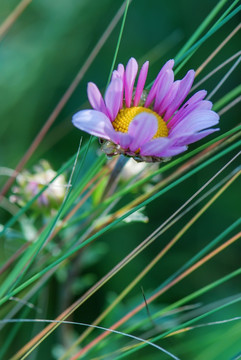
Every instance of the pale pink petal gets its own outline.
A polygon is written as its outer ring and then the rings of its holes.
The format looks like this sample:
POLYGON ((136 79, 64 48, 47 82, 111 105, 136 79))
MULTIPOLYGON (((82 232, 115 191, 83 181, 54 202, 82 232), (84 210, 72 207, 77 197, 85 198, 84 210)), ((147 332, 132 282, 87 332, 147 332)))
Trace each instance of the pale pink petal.
POLYGON ((118 132, 115 131, 113 127, 113 125, 111 128, 107 127, 109 128, 105 128, 105 131, 110 140, 116 144, 118 144, 119 138, 118 132))
POLYGON ((172 138, 174 137, 178 137, 186 134, 195 133, 215 125, 219 122, 219 118, 218 114, 213 111, 209 110, 196 110, 191 113, 185 118, 170 130, 169 134, 170 134, 172 138))
POLYGON ((169 106, 164 116, 164 120, 166 121, 172 116, 182 103, 188 94, 190 90, 194 80, 195 74, 194 70, 190 70, 186 75, 180 82, 177 94, 172 102, 169 106))
POLYGON ((120 148, 126 149, 128 148, 130 144, 133 139, 128 133, 118 132, 114 130, 114 128, 110 129, 106 129, 106 132, 109 137, 113 143, 118 144, 122 147, 120 148))
POLYGON ((118 71, 119 76, 121 79, 123 84, 122 91, 121 101, 120 105, 120 109, 123 108, 123 104, 124 90, 124 78, 125 70, 123 64, 119 64, 117 68, 117 73, 118 71))
POLYGON ((126 65, 125 78, 124 84, 125 92, 125 98, 126 106, 129 107, 131 106, 132 97, 134 85, 138 69, 138 65, 135 59, 133 58, 131 58, 128 62, 127 67, 126 65))
POLYGON ((100 111, 105 113, 108 117, 108 113, 102 96, 98 88, 94 83, 90 82, 89 81, 87 88, 87 92, 89 101, 94 110, 100 111))
POLYGON ((124 82, 124 68, 123 64, 119 64, 117 68, 118 69, 113 71, 111 80, 113 80, 117 78, 121 78, 124 82))
POLYGON ((117 71, 119 74, 120 78, 124 81, 124 74, 125 72, 123 64, 118 64, 117 71))
POLYGON ((128 129, 128 134, 133 137, 133 140, 130 145, 130 149, 131 151, 135 151, 139 149, 142 145, 149 141, 156 133, 158 128, 158 123, 156 117, 152 114, 144 112, 140 114, 134 117, 134 118, 131 122, 128 129))
POLYGON ((187 146, 171 146, 169 147, 165 149, 165 148, 161 151, 159 156, 162 157, 171 157, 179 154, 187 150, 187 146))
POLYGON ((114 70, 111 77, 111 81, 116 80, 114 79, 120 78, 119 74, 117 70, 114 70))
POLYGON ((147 60, 143 65, 140 71, 140 72, 136 88, 134 100, 134 106, 136 106, 138 105, 141 98, 142 93, 145 85, 145 83, 147 76, 148 71, 149 63, 147 60))
MULTIPOLYGON (((186 134, 175 138, 175 145, 188 145, 197 141, 213 133, 214 132, 221 130, 217 128, 215 129, 210 129, 201 131, 197 133, 186 134)), ((172 138, 171 135, 170 138, 172 138)))
POLYGON ((156 93, 155 101, 154 106, 154 111, 158 112, 162 101, 170 89, 173 83, 174 79, 174 75, 173 71, 169 69, 162 75, 159 81, 156 93))
POLYGON ((115 69, 112 74, 112 80, 117 79, 115 78, 119 78, 121 79, 123 84, 122 88, 122 92, 120 105, 120 109, 123 108, 123 104, 124 88, 124 66, 121 64, 119 64, 116 71, 115 69))
POLYGON ((140 150, 140 155, 145 156, 155 156, 159 157, 164 148, 168 148, 166 147, 170 146, 170 140, 166 137, 162 137, 158 138, 151 140, 143 145, 142 146, 140 150))
POLYGON ((172 69, 174 65, 174 60, 172 59, 168 61, 167 61, 160 71, 155 80, 148 95, 144 106, 147 107, 149 107, 155 98, 157 89, 157 86, 161 77, 166 71, 167 70, 172 69))
POLYGON ((123 133, 119 132, 118 144, 124 149, 128 149, 130 145, 133 140, 133 137, 131 136, 127 133, 123 133))
POLYGON ((108 112, 110 116, 111 121, 114 121, 120 109, 120 106, 122 98, 123 84, 121 79, 119 78, 114 78, 110 83, 107 89, 105 96, 105 101, 108 112))
POLYGON ((86 132, 92 135, 109 140, 111 140, 110 133, 114 131, 113 127, 110 120, 104 113, 94 110, 83 110, 78 112, 73 116, 72 121, 74 125, 75 126, 81 130, 86 132))
POLYGON ((188 99, 186 103, 184 103, 183 107, 187 106, 185 105, 190 105, 194 103, 198 102, 204 99, 207 94, 207 91, 205 90, 201 90, 197 92, 193 95, 192 95, 190 99, 188 99))
POLYGON ((181 81, 177 80, 171 86, 169 90, 161 103, 159 109, 158 108, 158 113, 161 117, 164 114, 168 107, 174 99, 178 91, 179 86, 180 82, 181 81))
POLYGON ((167 124, 168 128, 172 128, 178 124, 180 122, 189 114, 194 111, 199 110, 211 110, 213 104, 209 101, 203 100, 198 102, 190 104, 186 104, 186 107, 182 107, 173 117, 167 124))
POLYGON ((182 112, 183 110, 184 112, 186 108, 203 100, 207 93, 207 91, 203 90, 201 90, 196 93, 189 99, 184 103, 180 109, 173 117, 170 122, 167 123, 169 124, 173 121, 174 124, 176 120, 176 117, 183 113, 182 112))

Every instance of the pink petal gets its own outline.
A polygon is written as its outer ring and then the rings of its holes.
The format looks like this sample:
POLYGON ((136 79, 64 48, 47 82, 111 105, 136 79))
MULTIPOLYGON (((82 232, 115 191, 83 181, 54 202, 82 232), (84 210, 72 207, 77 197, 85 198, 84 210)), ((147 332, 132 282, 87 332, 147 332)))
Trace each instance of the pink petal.
POLYGON ((142 146, 140 151, 140 155, 147 156, 160 156, 160 155, 164 148, 168 147, 170 144, 170 140, 166 137, 161 137, 149 141, 142 146))
POLYGON ((149 107, 153 101, 156 95, 157 87, 157 86, 162 75, 162 74, 166 72, 166 70, 170 70, 173 68, 174 64, 174 60, 170 59, 172 60, 167 61, 165 65, 162 68, 156 78, 154 82, 148 95, 145 103, 145 107, 149 107))
MULTIPOLYGON (((186 134, 182 136, 178 137, 175 138, 175 144, 178 145, 188 145, 197 141, 213 133, 214 132, 221 130, 217 128, 216 129, 212 129, 204 130, 200 132, 196 133, 186 134)), ((171 136, 170 137, 171 139, 171 136)))
POLYGON ((94 110, 82 110, 77 113, 73 116, 72 121, 74 125, 75 126, 81 130, 86 132, 92 135, 109 140, 111 140, 110 134, 113 133, 114 130, 110 120, 104 113, 94 110), (108 135, 107 133, 108 130, 108 135))
POLYGON ((183 107, 185 107, 188 103, 189 105, 200 101, 204 99, 207 94, 207 91, 205 90, 201 90, 197 92, 185 103, 184 103, 183 107))
POLYGON ((118 71, 120 77, 124 82, 124 74, 125 72, 123 64, 119 64, 117 68, 117 73, 118 71))
MULTIPOLYGON (((201 90, 196 93, 185 103, 184 104, 181 108, 173 117, 168 123, 168 126, 169 128, 173 126, 174 123, 176 123, 177 117, 181 116, 183 111, 185 112, 185 109, 191 105, 201 101, 206 95, 208 93, 204 90, 201 90)), ((179 120, 178 121, 179 123, 179 120)))
POLYGON ((131 105, 133 90, 134 85, 138 69, 138 65, 135 59, 133 58, 131 58, 128 62, 127 67, 126 65, 125 78, 124 84, 125 90, 125 98, 126 106, 128 107, 132 106, 131 105))
POLYGON ((163 116, 163 115, 167 109, 170 104, 171 104, 175 97, 177 93, 179 88, 180 82, 181 81, 177 80, 171 85, 170 90, 169 90, 161 103, 158 111, 159 115, 163 116))
POLYGON ((131 151, 135 151, 142 147, 142 145, 149 141, 156 133, 158 128, 158 125, 157 120, 155 116, 151 114, 144 112, 140 114, 134 117, 134 118, 131 122, 128 129, 128 134, 133 137, 133 140, 130 145, 130 149, 131 151))
POLYGON ((117 78, 121 78, 124 82, 124 68, 123 64, 119 64, 116 71, 115 69, 112 74, 112 80, 117 78))
POLYGON ((116 143, 114 144, 118 144, 124 149, 128 149, 130 144, 133 139, 132 136, 131 136, 127 133, 118 132, 116 131, 112 128, 113 129, 105 129, 107 135, 108 135, 112 142, 116 143))
POLYGON ((179 88, 174 100, 172 102, 168 108, 164 117, 164 120, 167 121, 174 113, 182 103, 188 94, 190 90, 194 80, 195 74, 194 70, 190 70, 182 80, 180 81, 179 88))
POLYGON ((114 78, 110 83, 107 89, 105 96, 105 101, 108 112, 110 116, 111 121, 114 121, 120 109, 121 100, 122 100, 123 83, 121 79, 119 78, 114 78))
POLYGON ((179 154, 187 150, 187 146, 171 146, 161 151, 159 156, 162 157, 171 157, 179 154))
POLYGON ((179 137, 184 135, 187 134, 195 133, 215 125, 219 122, 219 118, 218 114, 210 110, 198 110, 191 113, 180 122, 173 128, 172 128, 169 133, 173 139, 173 137, 179 137))
POLYGON ((102 96, 98 88, 94 83, 90 82, 89 81, 87 88, 87 92, 89 101, 94 110, 100 111, 105 113, 108 117, 108 113, 102 96))
POLYGON ((117 70, 118 73, 120 78, 121 78, 123 84, 122 91, 122 95, 121 100, 120 109, 123 108, 123 104, 124 90, 124 78, 125 70, 123 64, 119 64, 117 70))
POLYGON ((147 75, 148 71, 149 63, 147 60, 143 65, 140 71, 140 72, 136 88, 134 100, 134 106, 136 106, 138 105, 141 98, 142 93, 144 88, 147 75))
POLYGON ((133 140, 133 137, 131 136, 127 133, 123 133, 119 132, 118 144, 124 149, 128 149, 130 145, 133 140))
POLYGON ((174 74, 172 70, 167 70, 161 77, 158 84, 154 106, 154 111, 158 112, 162 101, 170 89, 173 83, 174 79, 174 74))
POLYGON ((189 114, 194 111, 199 110, 211 110, 213 104, 209 101, 203 100, 198 102, 190 104, 186 104, 186 107, 182 107, 173 117, 167 124, 168 128, 172 128, 174 127, 180 122, 189 114))

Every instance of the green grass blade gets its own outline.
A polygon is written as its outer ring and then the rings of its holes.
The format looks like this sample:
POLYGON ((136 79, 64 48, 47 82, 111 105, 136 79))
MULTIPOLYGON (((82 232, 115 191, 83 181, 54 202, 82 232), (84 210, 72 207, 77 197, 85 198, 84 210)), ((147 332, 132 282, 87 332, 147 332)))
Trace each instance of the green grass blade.
POLYGON ((52 263, 52 264, 33 276, 10 293, 0 299, 0 305, 6 302, 10 297, 15 295, 22 290, 42 276, 44 274, 56 266, 82 248, 109 230, 124 219, 133 213, 165 193, 181 183, 215 161, 230 152, 234 150, 241 145, 241 141, 237 142, 205 162, 167 186, 167 187, 161 190, 156 194, 152 196, 119 218, 114 221, 110 224, 96 233, 79 245, 70 251, 67 252, 52 263))
MULTIPOLYGON (((0 292, 0 297, 13 287, 13 284, 19 282, 22 277, 38 254, 45 242, 52 232, 59 219, 69 195, 71 192, 71 188, 67 188, 65 198, 61 205, 59 210, 55 216, 52 219, 37 241, 32 244, 26 251, 12 270, 5 280, 1 285, 0 292)), ((75 163, 76 162, 79 154, 79 150, 76 155, 75 163)), ((72 172, 69 183, 70 183, 72 178, 73 172, 72 172)), ((74 172, 74 167, 73 170, 74 172)))
MULTIPOLYGON (((175 58, 177 62, 195 42, 199 37, 201 33, 205 30, 217 14, 222 8, 225 4, 226 4, 227 0, 222 0, 217 3, 217 4, 205 19, 200 25, 194 33, 189 39, 186 43, 181 49, 175 57, 175 58)), ((237 0, 233 2, 236 3, 237 3, 238 0, 237 0)))
POLYGON ((241 85, 238 85, 237 87, 233 89, 228 93, 226 94, 219 100, 214 104, 213 109, 214 111, 218 111, 224 107, 224 106, 235 98, 240 94, 241 94, 241 85))
POLYGON ((176 63, 176 66, 184 60, 184 59, 201 45, 211 36, 215 33, 222 27, 237 14, 241 9, 241 5, 240 5, 228 15, 213 28, 211 29, 199 40, 190 48, 186 52, 185 54, 184 54, 176 60, 175 65, 176 63))
POLYGON ((122 37, 125 24, 130 1, 128 0, 126 0, 126 5, 122 20, 121 27, 119 34, 113 59, 110 71, 107 82, 108 85, 110 82, 111 76, 114 69, 115 64, 119 49, 122 37))
MULTIPOLYGON (((241 267, 226 276, 206 286, 191 294, 169 306, 162 311, 167 312, 174 308, 176 308, 188 302, 210 290, 237 276, 241 274, 241 267)), ((241 301, 241 296, 228 302, 199 316, 198 316, 193 319, 186 322, 167 331, 162 334, 155 337, 150 340, 153 342, 155 342, 167 336, 172 333, 182 329, 189 326, 202 319, 219 311, 240 301, 241 301)), ((121 359, 143 348, 146 344, 141 344, 133 349, 126 352, 122 355, 116 357, 116 360, 121 359)))

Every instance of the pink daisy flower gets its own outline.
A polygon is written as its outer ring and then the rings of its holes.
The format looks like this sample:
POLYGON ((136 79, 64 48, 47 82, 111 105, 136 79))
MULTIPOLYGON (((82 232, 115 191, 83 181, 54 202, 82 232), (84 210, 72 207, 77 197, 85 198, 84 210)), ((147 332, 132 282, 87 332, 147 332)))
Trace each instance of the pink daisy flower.
POLYGON ((212 102, 203 100, 207 92, 203 90, 197 92, 186 102, 182 105, 192 86, 195 74, 194 70, 189 70, 183 79, 175 81, 173 72, 174 60, 169 60, 161 69, 148 94, 144 89, 146 79, 148 71, 149 62, 145 62, 140 71, 135 89, 134 87, 138 69, 137 61, 132 57, 125 68, 119 63, 117 70, 113 71, 112 77, 104 98, 94 83, 88 83, 88 98, 93 110, 81 110, 73 116, 73 124, 78 128, 101 139, 102 150, 109 156, 120 154, 132 157, 136 160, 149 162, 166 161, 171 157, 187 150, 187 145, 197 141, 218 130, 210 128, 219 122, 219 116, 212 109, 212 102))

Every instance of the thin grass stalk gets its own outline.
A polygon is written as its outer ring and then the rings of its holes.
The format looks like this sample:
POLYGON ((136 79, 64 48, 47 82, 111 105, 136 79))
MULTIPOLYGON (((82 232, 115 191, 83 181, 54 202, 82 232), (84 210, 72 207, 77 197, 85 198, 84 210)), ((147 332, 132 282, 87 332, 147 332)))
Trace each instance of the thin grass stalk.
MULTIPOLYGON (((230 301, 227 303, 220 306, 201 315, 178 326, 171 330, 167 331, 162 334, 155 337, 150 340, 155 342, 163 338, 168 336, 170 333, 174 332, 191 325, 196 322, 223 309, 240 301, 241 301, 241 296, 239 296, 239 297, 235 299, 230 301)), ((121 356, 115 358, 118 359, 118 360, 129 355, 145 346, 145 344, 143 344, 138 346, 134 349, 125 353, 124 356, 121 356)), ((239 267, 239 269, 229 275, 233 274, 232 275, 232 277, 236 275, 241 273, 241 269, 239 267)), ((239 235, 235 235, 241 237, 241 232, 239 235)), ((227 277, 230 278, 230 276, 227 277)), ((177 305, 178 301, 176 304, 177 305)))
MULTIPOLYGON (((165 192, 173 188, 185 180, 216 160, 233 150, 237 147, 241 145, 241 141, 239 141, 215 156, 183 176, 172 183, 165 188, 161 190, 156 194, 149 199, 145 200, 144 202, 128 212, 108 225, 86 240, 82 243, 71 250, 66 252, 63 256, 61 256, 50 265, 41 271, 32 276, 32 277, 16 288, 12 292, 0 299, 0 305, 6 302, 11 296, 15 296, 18 292, 22 290, 40 277, 54 267, 72 255, 104 233, 115 225, 122 221, 125 218, 157 198, 165 192)), ((130 255, 132 256, 127 256, 123 262, 122 262, 109 273, 108 276, 104 277, 104 282, 105 282, 116 273, 120 270, 119 266, 123 267, 125 265, 131 261, 133 256, 136 256, 141 250, 140 246, 130 255)), ((99 287, 103 285, 98 282, 93 290, 97 291, 99 287)), ((145 243, 140 245, 145 247, 145 243)))
MULTIPOLYGON (((189 260, 180 268, 172 275, 165 280, 156 290, 156 291, 160 291, 162 289, 167 286, 180 275, 190 268, 193 265, 203 257, 212 249, 222 241, 226 237, 237 228, 240 226, 241 222, 241 218, 240 218, 234 222, 213 240, 200 251, 189 260)), ((148 320, 147 319, 141 321, 134 326, 130 326, 127 331, 133 331, 139 326, 145 325, 148 320)), ((162 314, 163 314, 163 308, 162 310, 158 312, 154 315, 152 315, 153 320, 154 319, 162 314)))
MULTIPOLYGON (((1 345, 0 352, 0 358, 3 359, 5 354, 9 348, 13 340, 17 334, 20 329, 21 323, 17 323, 14 328, 10 331, 5 342, 1 345)), ((22 313, 22 316, 23 318, 29 314, 30 308, 26 307, 25 308, 22 313)))
POLYGON ((238 86, 231 90, 231 91, 216 102, 215 103, 213 107, 214 112, 215 111, 219 111, 221 109, 231 101, 237 97, 241 92, 241 85, 238 85, 238 86))
POLYGON ((0 28, 0 41, 1 41, 3 37, 4 37, 11 27, 17 20, 23 12, 32 1, 33 0, 22 0, 11 13, 1 25, 0 28))
MULTIPOLYGON (((156 264, 158 260, 157 258, 163 253, 163 249, 152 262, 128 285, 108 307, 107 309, 103 311, 101 315, 91 324, 93 325, 97 325, 112 311, 114 307, 122 301, 122 300, 137 284, 156 264)), ((222 236, 218 237, 217 241, 213 241, 206 247, 196 256, 189 261, 188 262, 185 267, 183 267, 176 273, 170 278, 165 281, 162 287, 190 266, 197 260, 205 254, 205 253, 219 242, 233 230, 241 224, 241 218, 233 224, 222 233, 222 236)), ((87 328, 83 333, 61 357, 59 360, 64 360, 69 357, 74 348, 82 342, 93 330, 93 328, 87 328)), ((158 232, 157 236, 161 235, 165 232, 174 224, 187 213, 187 211, 183 211, 180 215, 175 217, 173 221, 168 224, 158 232)), ((198 200, 186 210, 190 211, 203 200, 204 196, 198 200)), ((207 211, 207 207, 211 206, 211 201, 213 202, 217 200, 218 197, 210 199, 210 202, 205 205, 207 211)), ((131 330, 127 330, 127 332, 135 330, 136 327, 139 327, 138 322, 137 325, 131 327, 131 330)), ((209 191, 205 194, 205 198, 209 195, 211 191, 209 191)), ((216 190, 217 185, 212 189, 212 191, 216 190)), ((206 209, 202 208, 199 213, 203 210, 203 213, 206 209)), ((224 184, 227 180, 225 178, 224 184)), ((196 214, 196 221, 198 218, 196 214)), ((229 175, 228 179, 229 181, 230 177, 229 175)), ((207 187, 208 183, 205 184, 207 187)))
MULTIPOLYGON (((215 281, 195 292, 170 305, 161 311, 155 314, 154 317, 166 316, 176 310, 178 310, 181 308, 178 305, 187 303, 204 294, 209 291, 214 289, 214 288, 223 284, 229 280, 241 274, 241 268, 239 268, 226 276, 216 281, 215 281), (166 311, 167 308, 171 310, 166 311)), ((163 337, 165 338, 170 336, 174 336, 177 334, 188 331, 190 329, 195 328, 194 329, 199 327, 199 325, 195 326, 197 327, 189 327, 184 328, 184 327, 179 330, 174 331, 167 335, 163 337)), ((134 349, 138 347, 138 344, 123 347, 119 350, 118 350, 111 354, 111 355, 134 349)), ((231 298, 231 301, 237 299, 237 294, 236 296, 235 296, 228 297, 228 302, 230 302, 230 298, 231 298)), ((219 324, 222 322, 222 319, 221 321, 213 322, 214 325, 216 323, 219 324)), ((98 357, 95 357, 96 360, 99 359, 103 358, 102 356, 98 357)), ((200 324, 200 328, 202 325, 206 326, 204 325, 206 324, 200 324)), ((222 306, 224 302, 222 300, 222 306)), ((104 357, 105 358, 106 354, 104 357)))
POLYGON ((180 59, 186 52, 197 40, 201 34, 208 26, 222 8, 226 3, 228 1, 224 0, 222 0, 217 3, 217 4, 205 19, 199 26, 192 36, 189 39, 186 43, 181 49, 176 56, 176 60, 180 59))
POLYGON ((119 34, 116 46, 115 52, 113 58, 112 63, 109 74, 107 82, 107 84, 109 84, 111 77, 111 75, 114 69, 117 57, 119 50, 122 37, 125 25, 126 19, 127 14, 130 3, 133 0, 124 0, 126 1, 122 4, 125 5, 124 14, 123 12, 123 17, 119 34))
MULTIPOLYGON (((131 290, 158 262, 184 234, 215 201, 233 182, 241 174, 241 170, 233 176, 212 198, 177 234, 167 245, 150 263, 136 278, 124 291, 124 295, 128 294, 131 290)), ((165 292, 171 287, 195 270, 205 262, 214 256, 213 253, 215 254, 219 252, 218 250, 214 250, 213 252, 205 257, 176 278, 155 294, 146 301, 143 302, 133 310, 126 315, 109 328, 115 329, 122 325, 137 313, 142 310, 145 306, 154 300, 165 292)), ((86 353, 95 346, 108 335, 108 333, 104 333, 92 341, 77 353, 71 360, 75 360, 86 353)), ((157 233, 153 238, 154 239, 160 235, 157 233)), ((223 250, 225 248, 223 245, 219 248, 223 250)))
POLYGON ((177 335, 182 332, 182 333, 187 332, 193 330, 195 330, 199 328, 212 326, 215 325, 220 325, 236 321, 241 320, 241 317, 233 317, 235 318, 221 320, 205 323, 194 326, 190 326, 174 332, 166 336, 167 337, 173 336, 177 335))
POLYGON ((230 12, 235 5, 239 2, 239 0, 235 0, 230 6, 220 17, 205 35, 192 46, 191 49, 187 50, 186 54, 182 55, 181 59, 182 60, 178 59, 178 63, 181 63, 175 71, 176 75, 182 68, 190 59, 202 44, 204 42, 214 33, 241 10, 237 7, 230 15, 230 12))
MULTIPOLYGON (((66 216, 61 222, 61 224, 57 227, 55 229, 49 238, 49 240, 50 240, 56 236, 63 227, 65 227, 66 224, 72 216, 76 215, 75 214, 79 209, 90 197, 93 193, 98 187, 103 180, 103 178, 100 178, 90 189, 82 198, 73 208, 66 216)), ((97 178, 104 175, 108 175, 110 173, 110 169, 109 171, 101 171, 101 174, 98 174, 97 173, 98 177, 97 176, 87 185, 90 185, 91 182, 95 182, 96 178, 97 177, 97 178)))
POLYGON ((219 115, 222 115, 232 108, 234 106, 238 104, 241 100, 241 96, 239 96, 230 103, 219 112, 219 115))
POLYGON ((206 99, 209 100, 211 99, 224 83, 236 68, 239 64, 241 60, 241 55, 229 70, 219 82, 215 87, 209 94, 206 99))
POLYGON ((213 70, 211 71, 204 77, 191 88, 190 92, 192 92, 198 88, 201 85, 215 74, 225 66, 230 63, 230 62, 234 60, 241 55, 241 51, 239 51, 237 52, 222 63, 213 70))
MULTIPOLYGON (((143 342, 163 352, 171 357, 176 360, 181 360, 163 348, 153 343, 139 337, 130 334, 126 334, 123 332, 110 330, 104 327, 95 326, 94 328, 97 329, 102 330, 109 331, 113 333, 127 337, 138 341, 143 342)), ((23 323, 57 323, 59 322, 55 320, 41 319, 7 319, 3 320, 0 320, 0 323, 8 324, 9 323, 18 323, 16 324, 23 323)), ((60 323, 62 324, 66 324, 77 325, 87 327, 92 327, 92 325, 80 322, 68 321, 64 321, 60 323)), ((27 355, 23 358, 24 359, 27 355)))
POLYGON ((208 64, 218 53, 231 39, 240 29, 241 28, 241 24, 238 24, 234 29, 224 40, 209 56, 199 67, 196 71, 195 74, 196 78, 199 75, 208 64))
POLYGON ((175 73, 179 72, 187 60, 186 61, 187 57, 189 59, 190 58, 189 55, 193 55, 196 50, 211 36, 216 32, 222 27, 231 19, 241 10, 241 6, 239 6, 234 10, 221 21, 216 23, 205 35, 186 51, 186 53, 179 58, 176 62, 176 66, 180 63, 181 63, 179 67, 175 70, 175 73))
MULTIPOLYGON (((166 315, 174 309, 177 309, 184 304, 194 300, 194 299, 219 286, 231 279, 241 274, 241 267, 227 275, 213 282, 194 292, 166 307, 157 313, 155 317, 159 316, 166 315)), ((187 329, 185 326, 190 324, 188 320, 188 322, 184 323, 165 332, 165 333, 155 337, 156 338, 148 339, 151 341, 155 341, 174 335, 187 329)), ((116 359, 120 359, 125 357, 129 355, 134 352, 139 350, 139 347, 142 348, 142 345, 136 344, 125 348, 121 350, 116 351, 115 354, 125 351, 127 352, 115 358, 116 359)), ((197 317, 192 320, 190 320, 191 322, 195 322, 201 317, 206 314, 210 314, 217 309, 212 309, 210 313, 210 311, 197 317)), ((232 300, 227 303, 230 304, 236 301, 237 297, 234 300, 232 296, 232 300)), ((237 237, 241 238, 241 234, 236 234, 233 238, 237 237)), ((223 305, 224 307, 228 304, 226 303, 218 307, 218 309, 221 309, 223 305)), ((130 330, 126 330, 127 332, 130 330)), ((237 298, 240 299, 240 297, 237 298)))

